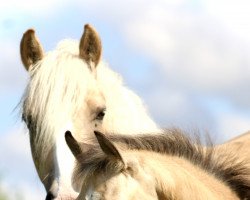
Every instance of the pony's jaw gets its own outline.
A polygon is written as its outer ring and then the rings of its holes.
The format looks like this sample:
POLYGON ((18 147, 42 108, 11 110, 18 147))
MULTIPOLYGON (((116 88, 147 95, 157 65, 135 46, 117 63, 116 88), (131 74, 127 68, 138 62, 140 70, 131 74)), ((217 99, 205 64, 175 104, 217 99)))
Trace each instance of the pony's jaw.
POLYGON ((54 199, 57 200, 65 200, 63 199, 68 200, 76 200, 79 194, 72 190, 73 189, 67 188, 63 188, 59 191, 63 191, 64 192, 59 192, 58 196, 54 199))

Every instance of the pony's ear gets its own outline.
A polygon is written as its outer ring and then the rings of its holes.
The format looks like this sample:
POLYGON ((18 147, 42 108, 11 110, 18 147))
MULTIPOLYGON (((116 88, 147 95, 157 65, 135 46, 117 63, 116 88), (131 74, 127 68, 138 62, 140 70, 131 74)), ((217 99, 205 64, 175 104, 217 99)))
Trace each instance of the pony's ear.
POLYGON ((20 49, 21 59, 27 71, 28 71, 31 65, 35 64, 35 63, 43 58, 43 51, 42 47, 39 42, 36 36, 35 35, 35 31, 32 29, 28 29, 23 35, 20 45, 20 49))
POLYGON ((76 158, 80 157, 79 156, 80 154, 81 156, 82 152, 81 148, 79 144, 72 135, 70 131, 66 131, 65 134, 65 139, 68 146, 75 157, 76 158))
POLYGON ((79 53, 80 57, 86 61, 87 63, 91 64, 91 62, 94 63, 94 67, 96 67, 98 64, 100 60, 101 54, 102 49, 101 40, 98 34, 94 29, 93 27, 92 27, 88 24, 87 23, 84 27, 84 32, 82 37, 81 37, 79 49, 79 53))
POLYGON ((115 158, 124 163, 123 159, 120 153, 113 143, 103 134, 97 131, 94 131, 96 137, 101 148, 106 155, 111 156, 115 158))

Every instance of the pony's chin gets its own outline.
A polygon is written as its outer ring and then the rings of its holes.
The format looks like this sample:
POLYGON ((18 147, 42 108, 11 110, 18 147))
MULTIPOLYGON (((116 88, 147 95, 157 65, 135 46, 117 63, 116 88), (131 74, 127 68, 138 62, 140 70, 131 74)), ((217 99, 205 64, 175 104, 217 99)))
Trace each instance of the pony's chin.
POLYGON ((76 200, 79 194, 79 193, 73 190, 73 188, 68 185, 62 184, 61 182, 61 186, 60 184, 58 193, 57 197, 53 200, 76 200))

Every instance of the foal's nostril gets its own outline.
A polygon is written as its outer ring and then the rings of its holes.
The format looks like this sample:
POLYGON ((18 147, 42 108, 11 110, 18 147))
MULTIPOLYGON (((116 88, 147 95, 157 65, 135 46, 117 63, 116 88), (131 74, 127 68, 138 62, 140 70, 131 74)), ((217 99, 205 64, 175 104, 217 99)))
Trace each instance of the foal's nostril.
POLYGON ((52 200, 56 198, 52 193, 53 192, 48 192, 45 200, 52 200))

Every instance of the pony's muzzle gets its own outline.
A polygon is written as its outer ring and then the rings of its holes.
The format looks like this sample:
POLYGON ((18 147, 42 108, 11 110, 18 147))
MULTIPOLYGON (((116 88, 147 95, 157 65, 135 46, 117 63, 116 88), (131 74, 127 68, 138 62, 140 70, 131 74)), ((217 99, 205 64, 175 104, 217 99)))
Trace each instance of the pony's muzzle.
POLYGON ((45 200, 52 200, 56 198, 56 194, 55 196, 52 192, 49 191, 46 196, 45 200))

